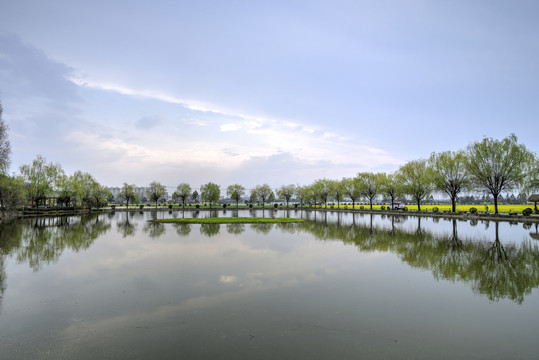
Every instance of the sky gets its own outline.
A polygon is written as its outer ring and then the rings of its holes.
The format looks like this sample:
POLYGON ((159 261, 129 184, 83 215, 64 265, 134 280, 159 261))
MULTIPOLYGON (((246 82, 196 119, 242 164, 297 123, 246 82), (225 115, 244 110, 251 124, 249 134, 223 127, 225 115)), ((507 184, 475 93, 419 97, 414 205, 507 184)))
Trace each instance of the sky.
POLYGON ((531 150, 538 153, 539 108, 539 2, 522 0, 517 2, 488 0, 424 1, 299 0, 273 1, 143 1, 1 0, 0 5, 0 97, 12 147, 10 171, 16 173, 21 165, 31 163, 39 153, 51 162, 60 163, 68 175, 77 170, 91 173, 102 185, 120 186, 125 182, 145 187, 154 179, 172 188, 185 181, 194 188, 211 181, 224 188, 236 182, 250 188, 266 182, 275 188, 285 184, 309 184, 320 178, 341 179, 365 171, 393 172, 408 161, 428 157, 433 152, 462 149, 486 136, 501 139, 512 133, 531 150))

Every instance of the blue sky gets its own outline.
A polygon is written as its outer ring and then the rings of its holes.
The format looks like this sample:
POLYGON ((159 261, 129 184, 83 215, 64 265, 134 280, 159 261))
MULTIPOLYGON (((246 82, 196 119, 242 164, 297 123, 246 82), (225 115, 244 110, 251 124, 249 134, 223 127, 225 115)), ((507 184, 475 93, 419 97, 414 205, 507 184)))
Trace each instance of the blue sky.
POLYGON ((13 149, 11 172, 32 161, 38 153, 62 165, 68 174, 76 170, 91 172, 101 183, 116 187, 126 181, 143 187, 154 179, 173 187, 184 181, 195 187, 212 180, 224 187, 237 182, 249 187, 266 182, 275 187, 290 183, 311 183, 316 179, 354 176, 359 171, 393 171, 407 161, 429 156, 432 151, 457 150, 485 137, 503 138, 513 132, 531 150, 538 152, 539 115, 539 1, 188 1, 49 1, 3 0, 0 4, 0 95, 13 149))

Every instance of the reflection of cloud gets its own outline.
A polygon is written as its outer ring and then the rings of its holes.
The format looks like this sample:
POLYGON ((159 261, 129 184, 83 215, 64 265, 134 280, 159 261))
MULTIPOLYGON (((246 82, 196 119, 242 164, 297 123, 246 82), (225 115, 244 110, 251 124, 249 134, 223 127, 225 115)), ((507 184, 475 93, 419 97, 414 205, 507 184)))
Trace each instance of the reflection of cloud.
POLYGON ((239 277, 235 276, 221 275, 219 281, 222 283, 228 284, 237 282, 239 277))

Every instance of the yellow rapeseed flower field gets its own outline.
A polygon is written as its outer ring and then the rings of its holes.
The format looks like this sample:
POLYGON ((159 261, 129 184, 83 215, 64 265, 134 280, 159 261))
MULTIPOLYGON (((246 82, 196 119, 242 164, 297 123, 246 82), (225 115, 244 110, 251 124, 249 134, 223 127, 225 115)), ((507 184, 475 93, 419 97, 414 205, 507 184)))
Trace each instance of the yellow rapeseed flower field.
MULTIPOLYGON (((513 213, 511 212, 522 213, 523 209, 529 208, 534 209, 534 204, 498 204, 498 213, 513 213)), ((480 212, 485 212, 494 213, 494 204, 480 205, 471 205, 459 204, 455 207, 457 212, 469 212, 470 208, 475 207, 480 212)), ((432 211, 434 207, 438 208, 440 212, 453 210, 451 204, 421 204, 421 211, 432 211)), ((370 209, 370 205, 366 204, 356 204, 354 209, 360 209, 362 208, 366 210, 370 209)), ((406 204, 407 209, 410 211, 417 211, 419 207, 415 204, 406 204)), ((352 205, 340 205, 339 209, 352 209, 352 205)), ((387 205, 373 205, 373 210, 381 210, 381 207, 387 205)), ((337 209, 337 204, 332 207, 337 209)), ((331 204, 326 207, 330 208, 331 204)))

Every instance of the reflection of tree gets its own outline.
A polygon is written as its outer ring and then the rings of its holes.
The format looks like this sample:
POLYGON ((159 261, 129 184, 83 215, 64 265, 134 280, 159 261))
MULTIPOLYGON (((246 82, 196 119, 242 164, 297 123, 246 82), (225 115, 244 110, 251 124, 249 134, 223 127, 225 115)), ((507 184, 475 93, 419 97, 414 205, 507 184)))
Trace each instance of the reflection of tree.
POLYGON ((189 224, 178 223, 174 223, 173 225, 176 229, 177 234, 180 236, 187 236, 190 234, 191 230, 191 225, 189 224))
POLYGON ((232 224, 227 224, 227 232, 230 234, 236 234, 234 235, 241 234, 245 229, 245 225, 240 223, 230 223, 232 224))
POLYGON ((100 220, 98 216, 90 214, 81 217, 80 220, 73 218, 64 217, 50 218, 37 218, 28 221, 31 223, 24 227, 21 244, 16 253, 16 257, 19 262, 26 262, 36 271, 40 269, 43 263, 47 264, 58 260, 63 251, 67 248, 77 252, 89 248, 96 238, 109 231, 111 227, 110 223, 100 220))
POLYGON ((6 287, 5 259, 9 256, 13 256, 20 263, 27 263, 34 271, 38 271, 45 264, 57 261, 66 248, 76 252, 90 247, 95 239, 109 231, 111 227, 110 223, 104 221, 95 214, 83 215, 80 219, 72 217, 58 217, 27 219, 20 221, 14 221, 6 223, 0 223, 0 302, 6 287))
POLYGON ((206 224, 201 224, 200 229, 200 233, 206 236, 210 237, 219 234, 220 228, 220 224, 214 223, 204 223, 206 224))
POLYGON ((272 230, 273 226, 273 224, 271 223, 254 223, 256 224, 251 224, 251 228, 256 232, 260 234, 267 234, 272 230))
POLYGON ((523 303, 524 295, 530 294, 532 289, 539 285, 539 255, 538 246, 528 241, 519 246, 511 244, 505 246, 500 242, 498 230, 498 224, 496 221, 495 226, 495 241, 491 244, 484 244, 478 256, 474 258, 471 264, 472 275, 471 277, 474 285, 474 289, 480 293, 488 295, 489 299, 494 301, 503 298, 508 298, 519 303, 523 303))
MULTIPOLYGON (((530 236, 532 239, 539 240, 538 223, 535 223, 535 233, 531 232, 530 231, 530 236)), ((530 227, 531 229, 531 226, 530 227)))
POLYGON ((0 306, 1 306, 5 290, 6 286, 5 284, 6 276, 4 260, 4 256, 0 256, 0 306))
POLYGON ((150 221, 148 222, 147 222, 143 229, 143 232, 147 234, 152 238, 157 238, 163 235, 166 231, 164 224, 159 222, 150 221))
POLYGON ((17 250, 21 245, 24 226, 21 221, 11 221, 9 222, 0 222, 0 306, 1 304, 6 287, 6 279, 7 275, 5 269, 5 259, 17 250))
POLYGON ((335 223, 304 222, 295 228, 310 233, 321 240, 337 240, 357 246, 361 252, 381 251, 397 253, 404 262, 413 267, 430 270, 436 279, 444 279, 452 281, 462 281, 470 285, 474 291, 487 296, 492 301, 508 298, 518 303, 523 303, 524 295, 530 294, 533 289, 539 287, 539 244, 529 241, 518 244, 502 245, 498 236, 498 223, 496 223, 495 241, 463 239, 458 236, 457 221, 453 219, 453 232, 449 235, 436 235, 421 228, 420 221, 416 229, 405 231, 393 225, 388 231, 371 223, 343 225, 335 223))
POLYGON ((122 236, 124 238, 128 236, 134 236, 136 231, 136 224, 130 222, 128 213, 126 212, 123 220, 117 222, 117 230, 122 236))

